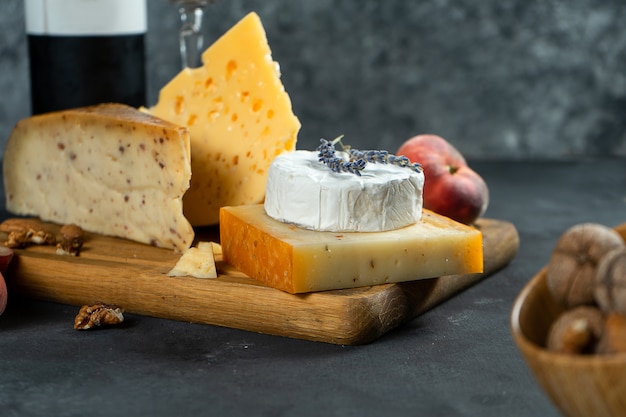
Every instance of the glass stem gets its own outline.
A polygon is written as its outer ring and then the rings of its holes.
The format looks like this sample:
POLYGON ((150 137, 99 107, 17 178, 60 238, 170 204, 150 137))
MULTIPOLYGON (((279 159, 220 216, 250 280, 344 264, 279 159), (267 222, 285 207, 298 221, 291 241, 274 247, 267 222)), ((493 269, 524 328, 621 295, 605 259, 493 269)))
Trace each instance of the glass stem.
POLYGON ((194 68, 201 65, 201 56, 203 49, 203 45, 202 22, 204 10, 204 6, 202 2, 190 3, 183 2, 179 7, 181 22, 181 27, 179 35, 180 49, 180 53, 182 61, 182 67, 194 68))

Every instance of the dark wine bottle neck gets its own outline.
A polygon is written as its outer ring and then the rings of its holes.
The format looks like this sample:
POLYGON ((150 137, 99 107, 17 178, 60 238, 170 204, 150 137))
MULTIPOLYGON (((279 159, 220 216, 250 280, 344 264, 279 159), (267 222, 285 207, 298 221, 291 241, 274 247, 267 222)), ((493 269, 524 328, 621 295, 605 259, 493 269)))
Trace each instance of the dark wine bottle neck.
POLYGON ((33 114, 108 102, 117 102, 137 107, 145 104, 145 62, 144 49, 145 35, 87 36, 57 36, 28 34, 28 45, 30 63, 32 110, 33 114))

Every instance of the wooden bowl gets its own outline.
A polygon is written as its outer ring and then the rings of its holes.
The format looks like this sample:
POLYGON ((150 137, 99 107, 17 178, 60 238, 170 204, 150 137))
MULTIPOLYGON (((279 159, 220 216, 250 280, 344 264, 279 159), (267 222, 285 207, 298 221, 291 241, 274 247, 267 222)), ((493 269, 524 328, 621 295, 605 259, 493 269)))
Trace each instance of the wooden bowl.
MULTIPOLYGON (((515 342, 536 379, 552 401, 565 416, 572 417, 610 417, 626 416, 626 354, 602 355, 569 355, 552 352, 545 349, 545 342, 550 326, 563 309, 550 293, 546 281, 546 266, 527 284, 514 303, 511 318, 511 329, 515 342)), ((626 239, 626 224, 615 229, 626 239)))

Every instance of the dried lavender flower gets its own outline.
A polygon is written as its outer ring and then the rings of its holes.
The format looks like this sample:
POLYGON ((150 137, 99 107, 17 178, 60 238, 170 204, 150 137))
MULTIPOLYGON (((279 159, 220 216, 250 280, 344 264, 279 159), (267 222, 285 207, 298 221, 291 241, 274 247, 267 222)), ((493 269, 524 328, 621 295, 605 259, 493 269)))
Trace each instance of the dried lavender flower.
POLYGON ((321 143, 317 150, 318 150, 319 161, 325 164, 334 172, 347 172, 361 176, 360 171, 364 169, 366 164, 365 160, 361 159, 353 161, 346 161, 342 158, 337 157, 334 145, 335 141, 341 139, 339 138, 332 142, 325 139, 320 139, 321 143))
POLYGON ((405 156, 397 156, 386 151, 382 150, 370 150, 362 151, 350 149, 348 151, 351 157, 365 160, 366 162, 388 164, 404 167, 408 168, 416 172, 422 172, 422 165, 418 163, 413 163, 405 156))
POLYGON ((364 169, 367 163, 376 163, 389 164, 408 168, 416 172, 422 172, 422 166, 418 163, 412 163, 406 156, 397 156, 383 150, 367 150, 363 151, 352 149, 348 146, 344 146, 341 142, 342 135, 332 141, 324 139, 320 139, 321 143, 317 149, 318 151, 319 161, 324 163, 334 172, 347 172, 355 174, 359 176, 361 175, 360 171, 364 169), (347 151, 350 156, 349 162, 336 156, 335 143, 341 143, 343 149, 347 151))

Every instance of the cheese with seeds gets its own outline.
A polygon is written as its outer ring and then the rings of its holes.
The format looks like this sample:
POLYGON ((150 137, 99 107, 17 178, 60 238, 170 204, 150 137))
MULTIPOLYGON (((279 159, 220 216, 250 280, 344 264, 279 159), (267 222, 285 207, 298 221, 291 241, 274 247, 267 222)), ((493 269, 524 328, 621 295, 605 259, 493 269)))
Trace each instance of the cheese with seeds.
POLYGON ((63 224, 75 224, 88 231, 124 238, 161 247, 183 251, 193 243, 194 231, 183 214, 182 198, 189 185, 191 174, 189 133, 185 127, 178 126, 121 104, 105 104, 38 115, 19 121, 7 141, 4 155, 3 172, 7 211, 17 215, 38 216, 43 220, 63 224))
POLYGON ((300 123, 293 113, 290 99, 281 82, 278 64, 273 60, 264 29, 257 14, 249 13, 202 54, 203 66, 196 68, 185 68, 161 90, 157 104, 145 111, 169 121, 188 127, 191 133, 192 171, 191 187, 184 197, 184 214, 194 226, 217 224, 219 219, 219 208, 228 205, 257 204, 263 202, 268 169, 275 156, 295 149, 300 123))
POLYGON ((263 204, 222 208, 220 220, 220 237, 224 260, 249 276, 270 286, 291 293, 296 293, 351 288, 437 277, 445 275, 479 273, 483 271, 482 233, 478 230, 424 209, 422 219, 413 225, 391 231, 343 233, 311 231, 275 220, 265 214, 263 204))

